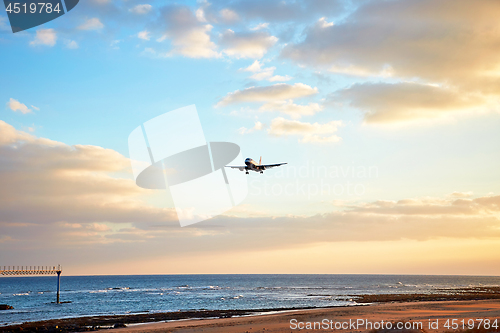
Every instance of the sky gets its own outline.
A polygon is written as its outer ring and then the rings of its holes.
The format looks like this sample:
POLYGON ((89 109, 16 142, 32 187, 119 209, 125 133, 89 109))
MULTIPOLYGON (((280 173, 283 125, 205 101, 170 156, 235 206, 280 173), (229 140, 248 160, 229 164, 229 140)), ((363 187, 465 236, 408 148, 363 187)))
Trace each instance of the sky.
POLYGON ((500 2, 493 0, 288 1, 278 0, 235 1, 219 0, 175 2, 136 0, 85 0, 64 16, 34 28, 13 34, 5 11, 0 9, 0 254, 0 265, 62 265, 64 275, 137 274, 283 273, 438 274, 500 275, 500 57, 500 2), (243 156, 265 163, 289 162, 286 166, 248 175, 249 194, 241 204, 210 220, 181 228, 169 193, 137 187, 133 178, 128 148, 128 136, 137 126, 161 114, 192 104, 196 105, 206 140, 238 143, 243 156))

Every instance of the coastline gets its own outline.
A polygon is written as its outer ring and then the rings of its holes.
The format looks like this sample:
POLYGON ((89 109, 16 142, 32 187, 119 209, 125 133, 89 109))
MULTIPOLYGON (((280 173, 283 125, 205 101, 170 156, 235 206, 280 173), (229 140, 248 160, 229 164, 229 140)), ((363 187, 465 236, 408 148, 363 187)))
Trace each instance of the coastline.
MULTIPOLYGON (((132 325, 125 328, 113 329, 112 333, 157 333, 162 332, 191 333, 223 333, 260 332, 287 333, 296 331, 303 332, 330 332, 334 331, 349 332, 432 332, 438 333, 455 331, 456 332, 467 331, 467 326, 463 329, 453 330, 445 327, 446 321, 456 319, 459 324, 462 319, 466 322, 470 319, 481 319, 500 320, 500 300, 478 300, 476 301, 440 301, 418 302, 388 303, 379 303, 366 306, 356 306, 314 309, 263 315, 257 316, 219 319, 191 320, 171 322, 151 323, 140 325, 132 325), (360 320, 373 323, 382 321, 394 323, 410 323, 416 329, 399 329, 391 330, 377 329, 373 327, 359 326, 351 329, 349 322, 356 322, 360 320), (344 329, 331 329, 318 327, 314 329, 298 329, 299 322, 304 325, 316 323, 321 324, 324 320, 346 324, 344 329), (430 323, 437 323, 437 329, 429 329, 430 323)), ((467 332, 498 332, 498 329, 492 330, 479 330, 471 330, 467 332)), ((475 325, 479 325, 476 320, 475 325)))
MULTIPOLYGON (((415 311, 422 317, 423 313, 434 318, 446 318, 441 310, 447 313, 448 318, 465 318, 464 314, 469 313, 471 317, 476 309, 489 318, 497 317, 500 322, 500 287, 474 287, 452 290, 442 290, 448 293, 418 294, 387 294, 353 295, 356 305, 348 306, 342 306, 299 308, 279 308, 236 310, 200 310, 100 316, 54 319, 45 321, 28 322, 21 324, 0 327, 0 333, 15 332, 70 332, 93 331, 103 329, 110 329, 131 332, 151 332, 157 329, 181 329, 185 327, 207 330, 207 326, 219 329, 212 332, 219 332, 222 327, 232 327, 242 325, 267 325, 276 326, 277 332, 284 330, 290 331, 289 321, 284 320, 293 316, 315 319, 321 316, 332 319, 349 316, 356 319, 361 318, 376 320, 376 314, 380 316, 378 320, 409 320, 417 318, 415 311), (383 318, 383 314, 389 315, 383 318)), ((226 331, 229 332, 240 332, 246 330, 226 331)))

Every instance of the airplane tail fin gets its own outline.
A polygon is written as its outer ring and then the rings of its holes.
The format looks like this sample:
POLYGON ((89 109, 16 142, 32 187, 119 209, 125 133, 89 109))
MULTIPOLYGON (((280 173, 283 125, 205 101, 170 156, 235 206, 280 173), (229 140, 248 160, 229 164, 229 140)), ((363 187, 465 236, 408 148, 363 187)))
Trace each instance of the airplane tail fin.
POLYGON ((263 164, 261 163, 262 161, 262 156, 261 156, 259 161, 259 165, 263 164))

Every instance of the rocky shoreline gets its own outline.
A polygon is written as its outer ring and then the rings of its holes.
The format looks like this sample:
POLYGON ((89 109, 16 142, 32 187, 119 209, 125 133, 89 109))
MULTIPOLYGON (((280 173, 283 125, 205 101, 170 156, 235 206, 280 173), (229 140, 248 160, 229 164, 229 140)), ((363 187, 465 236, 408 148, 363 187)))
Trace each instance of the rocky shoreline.
POLYGON ((18 325, 0 327, 0 333, 21 332, 76 332, 93 331, 103 329, 125 327, 126 325, 131 324, 190 319, 227 318, 277 311, 312 309, 312 308, 298 308, 245 310, 203 310, 189 311, 167 312, 126 315, 118 315, 83 317, 58 319, 34 322, 28 322, 18 325))
POLYGON ((496 299, 500 299, 500 287, 472 287, 468 288, 453 289, 450 294, 450 289, 437 290, 439 293, 427 294, 378 294, 353 296, 353 299, 358 303, 374 303, 397 302, 410 302, 433 301, 454 301, 473 300, 496 299))
MULTIPOLYGON (((0 333, 41 332, 74 332, 93 331, 101 329, 124 327, 129 324, 169 321, 188 319, 227 318, 279 311, 315 309, 312 307, 308 308, 285 308, 263 309, 241 310, 205 310, 151 313, 128 315, 119 315, 99 316, 72 318, 57 319, 35 322, 27 322, 19 325, 15 325, 0 327, 0 333)), ((361 305, 366 305, 370 303, 411 302, 448 301, 460 301, 481 300, 500 299, 500 287, 473 287, 451 290, 447 289, 437 293, 431 294, 390 294, 368 295, 356 295, 350 296, 357 303, 361 305)))

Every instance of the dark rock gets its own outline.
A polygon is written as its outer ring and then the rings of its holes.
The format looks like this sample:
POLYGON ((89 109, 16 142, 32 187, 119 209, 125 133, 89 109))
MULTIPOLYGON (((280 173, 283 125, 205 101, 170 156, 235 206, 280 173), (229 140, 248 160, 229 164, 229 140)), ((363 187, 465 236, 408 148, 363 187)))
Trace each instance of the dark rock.
POLYGON ((0 310, 7 310, 14 309, 13 307, 6 304, 0 304, 0 310))
POLYGON ((114 324, 113 328, 123 328, 128 327, 123 323, 118 323, 114 324))

